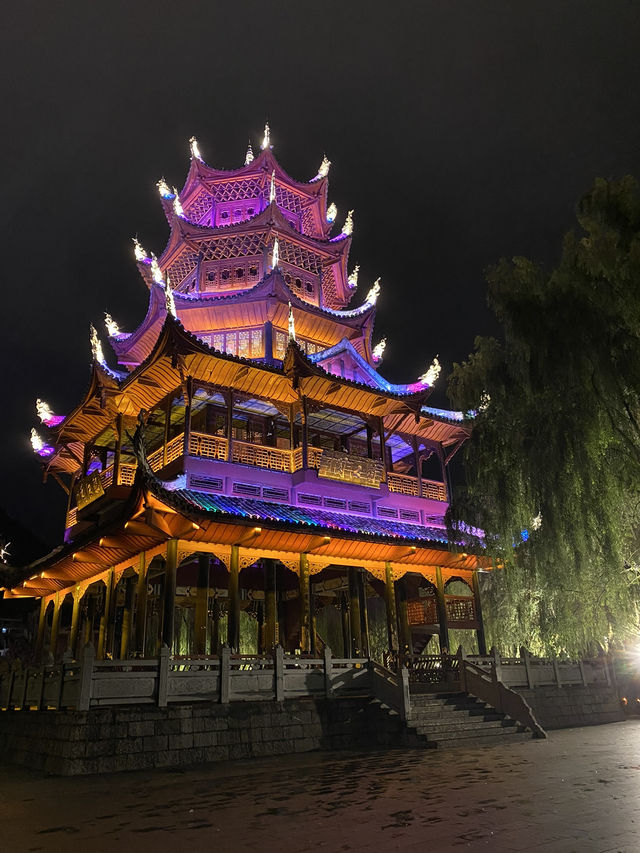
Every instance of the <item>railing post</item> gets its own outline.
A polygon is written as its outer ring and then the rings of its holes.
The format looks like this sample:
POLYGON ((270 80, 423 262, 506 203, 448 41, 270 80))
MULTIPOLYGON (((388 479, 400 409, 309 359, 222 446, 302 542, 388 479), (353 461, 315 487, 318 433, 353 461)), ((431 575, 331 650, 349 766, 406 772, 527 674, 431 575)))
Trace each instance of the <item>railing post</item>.
POLYGON ((560 671, 557 658, 553 657, 553 662, 554 678, 556 682, 556 685, 559 689, 562 685, 561 680, 560 671))
POLYGON ((530 652, 523 646, 521 649, 521 657, 524 663, 526 674, 527 681, 527 685, 529 689, 533 688, 533 681, 530 663, 530 652))
POLYGON ((583 686, 587 686, 586 674, 583 660, 581 658, 578 662, 581 677, 583 686))
POLYGON ((168 699, 168 682, 170 658, 170 649, 165 643, 160 651, 158 678, 158 690, 157 703, 159 707, 166 707, 168 699))
POLYGON ((501 657, 499 652, 494 645, 490 651, 490 655, 493 659, 492 664, 492 670, 495 674, 497 680, 502 682, 502 666, 501 657))
POLYGON ((333 698, 332 671, 332 655, 329 647, 325 647, 324 654, 324 668, 325 690, 325 694, 326 698, 333 698))
POLYGON ((460 686, 463 692, 467 692, 466 680, 465 657, 464 648, 460 645, 457 651, 456 656, 458 660, 459 678, 460 686))
POLYGON ((399 685, 401 693, 401 715, 404 722, 409 718, 411 711, 411 700, 410 693, 409 670, 404 666, 400 666, 398 674, 399 680, 399 685))
POLYGON ((274 665, 275 687, 275 697, 276 701, 280 702, 284 701, 285 687, 284 678, 285 680, 284 659, 284 648, 279 644, 275 647, 274 654, 274 665))
POLYGON ((220 676, 220 700, 221 704, 228 704, 230 700, 230 664, 231 650, 228 644, 224 644, 221 651, 220 676))
POLYGON ((60 668, 57 699, 56 708, 57 710, 62 708, 63 699, 64 683, 67 665, 71 663, 73 659, 73 656, 70 650, 66 650, 62 657, 60 668))
POLYGON ((84 648, 81 655, 80 680, 78 702, 78 710, 83 711, 88 710, 90 706, 93 671, 93 666, 95 658, 95 651, 92 644, 88 643, 84 648))

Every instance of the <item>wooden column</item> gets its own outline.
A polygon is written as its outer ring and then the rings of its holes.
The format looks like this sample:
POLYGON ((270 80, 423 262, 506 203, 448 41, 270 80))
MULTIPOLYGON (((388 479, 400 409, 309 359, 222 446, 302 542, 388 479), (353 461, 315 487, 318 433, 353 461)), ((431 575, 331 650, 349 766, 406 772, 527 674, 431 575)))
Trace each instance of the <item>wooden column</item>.
POLYGON ((391 562, 385 562, 385 600, 389 650, 394 652, 398 651, 397 610, 396 604, 395 589, 391 565, 391 562))
POLYGON ((57 643, 59 630, 60 610, 61 604, 59 592, 56 592, 54 599, 54 608, 52 618, 52 623, 50 639, 49 650, 55 661, 55 659, 57 648, 57 643))
POLYGON ((213 626, 209 651, 210 654, 218 655, 220 648, 220 605, 217 596, 213 600, 212 610, 213 626))
POLYGON ((164 425, 163 448, 163 468, 167 463, 167 446, 169 439, 171 423, 171 418, 173 398, 173 392, 167 399, 165 407, 165 420, 164 425))
POLYGON ((402 578, 397 581, 395 586, 398 617, 400 651, 405 654, 413 654, 413 648, 411 632, 408 618, 407 595, 406 580, 402 578))
POLYGON ((419 448, 419 444, 415 436, 412 439, 412 444, 414 455, 418 488, 418 496, 422 497, 422 459, 419 448))
POLYGON ((472 576, 472 586, 474 597, 476 616, 478 624, 478 628, 476 629, 479 654, 483 656, 487 654, 486 640, 484 628, 479 582, 478 571, 474 569, 472 576))
POLYGON ((312 635, 311 600, 310 579, 308 555, 305 553, 300 554, 299 577, 300 613, 300 648, 303 653, 311 653, 312 647, 312 635))
POLYGON ((103 612, 100 619, 98 642, 96 658, 100 660, 104 660, 107 646, 108 623, 110 608, 110 604, 112 597, 114 577, 114 571, 112 567, 108 572, 105 582, 105 593, 103 605, 103 612))
POLYGON ((380 448, 380 458, 383 464, 384 474, 384 480, 386 483, 388 468, 387 461, 386 444, 385 437, 384 422, 383 418, 379 418, 379 426, 380 448))
POLYGON ((226 426, 227 448, 227 461, 231 462, 233 458, 233 409, 234 397, 233 392, 231 389, 227 395, 227 421, 226 426))
POLYGON ((144 657, 145 651, 147 611, 148 586, 147 581, 147 569, 145 551, 139 555, 139 563, 137 581, 136 597, 135 620, 135 650, 138 657, 144 657))
POLYGON ((234 653, 239 651, 240 625, 240 606, 239 583, 239 549, 236 544, 231 547, 229 579, 228 586, 228 632, 227 643, 234 653))
POLYGON ((85 648, 87 644, 92 642, 94 616, 95 614, 95 596, 87 591, 86 595, 88 596, 86 603, 86 616, 83 622, 82 630, 81 651, 85 648))
POLYGON ((352 657, 350 630, 349 610, 348 597, 342 592, 340 599, 340 610, 342 626, 343 652, 344 657, 348 658, 352 657))
POLYGON ((306 397, 302 397, 302 410, 301 414, 302 426, 302 440, 301 444, 302 448, 302 468, 305 469, 308 467, 308 422, 307 402, 306 397))
POLYGON ((198 571, 197 590, 195 608, 195 652, 199 655, 205 655, 207 652, 208 618, 209 580, 210 557, 208 554, 200 554, 198 558, 198 571))
POLYGON ((123 429, 123 417, 120 412, 116 417, 114 430, 116 439, 114 451, 113 474, 113 479, 112 481, 114 485, 119 485, 120 475, 123 429))
POLYGON ((134 581, 133 577, 129 577, 124 580, 125 588, 125 598, 123 611, 120 650, 119 656, 121 660, 127 659, 130 643, 132 623, 133 598, 134 588, 134 581))
POLYGON ((358 569, 358 576, 359 596, 361 619, 361 637, 363 656, 369 658, 370 654, 369 629, 365 573, 362 569, 358 569))
POLYGON ((276 561, 271 559, 264 559, 265 575, 265 652, 269 653, 277 645, 277 632, 276 627, 278 619, 277 608, 276 561))
POLYGON ((188 455, 189 451, 191 424, 191 414, 193 395, 193 378, 189 376, 186 383, 187 389, 187 394, 185 402, 185 419, 184 430, 183 453, 184 455, 188 455))
POLYGON ((80 609, 80 602, 83 595, 83 591, 74 589, 73 594, 73 602, 71 626, 68 640, 67 649, 75 659, 78 632, 78 628, 80 609))
POLYGON ((173 650, 175 615, 175 599, 177 568, 177 559, 178 539, 170 539, 167 543, 163 610, 162 643, 169 648, 170 654, 173 650))
POLYGON ((273 364, 273 326, 271 321, 266 321, 264 325, 264 354, 265 362, 270 365, 273 364))
POLYGON ((441 567, 436 567, 436 597, 439 626, 439 632, 440 646, 441 650, 446 649, 450 652, 449 644, 448 623, 446 611, 446 607, 444 593, 444 585, 441 567))
POLYGON ((47 603, 44 597, 41 598, 38 625, 38 629, 35 647, 35 658, 36 662, 40 662, 42 655, 44 638, 46 623, 46 615, 47 603))
POLYGON ((362 654, 361 620, 360 593, 359 587, 360 583, 359 570, 355 567, 348 567, 348 574, 349 604, 349 617, 351 648, 351 655, 359 658, 362 654))
POLYGON ((106 649, 105 656, 114 658, 116 653, 115 646, 115 614, 117 598, 116 594, 117 582, 115 571, 111 568, 109 585, 107 591, 107 600, 105 603, 106 615, 106 649))
POLYGON ((368 422, 366 425, 366 435, 367 451, 367 455, 369 459, 373 459, 373 430, 368 422))

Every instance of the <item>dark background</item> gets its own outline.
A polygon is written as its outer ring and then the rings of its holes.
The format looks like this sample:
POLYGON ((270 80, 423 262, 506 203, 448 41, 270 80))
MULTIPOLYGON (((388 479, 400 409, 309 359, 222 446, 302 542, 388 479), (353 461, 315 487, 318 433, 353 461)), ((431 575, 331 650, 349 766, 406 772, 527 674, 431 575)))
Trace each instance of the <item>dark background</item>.
POLYGON ((475 335, 496 331, 485 303, 484 269, 502 256, 527 255, 551 265, 558 255, 562 234, 573 225, 575 203, 597 176, 640 175, 640 13, 636 2, 430 0, 384 3, 371 0, 252 2, 83 2, 21 2, 3 8, 0 41, 2 132, 0 332, 3 383, 0 455, 0 505, 54 545, 61 538, 64 507, 63 491, 53 482, 40 486, 40 467, 28 443, 36 396, 44 397, 58 414, 76 405, 90 378, 89 322, 97 324, 104 342, 103 311, 110 311, 123 330, 132 331, 144 316, 148 294, 133 263, 131 236, 137 232, 146 249, 161 254, 168 232, 154 183, 162 176, 180 188, 189 166, 188 138, 195 133, 204 159, 213 166, 231 169, 243 163, 248 137, 257 149, 266 118, 270 123, 275 154, 293 178, 311 179, 325 152, 332 161, 330 197, 339 206, 338 226, 349 208, 356 209, 351 264, 361 264, 358 305, 376 276, 383 280, 375 338, 389 337, 383 373, 394 381, 413 381, 438 353, 444 365, 435 404, 444 404, 445 374, 472 349, 475 335))

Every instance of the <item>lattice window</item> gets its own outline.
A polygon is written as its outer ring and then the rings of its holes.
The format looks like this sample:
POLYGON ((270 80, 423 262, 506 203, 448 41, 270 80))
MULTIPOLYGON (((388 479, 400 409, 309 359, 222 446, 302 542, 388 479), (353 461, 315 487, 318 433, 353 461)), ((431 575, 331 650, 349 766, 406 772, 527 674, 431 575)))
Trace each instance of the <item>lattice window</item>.
POLYGON ((225 351, 225 338, 224 333, 218 333, 213 335, 213 347, 217 350, 222 352, 225 351))
POLYGON ((287 343, 287 336, 283 332, 277 331, 275 333, 275 358, 280 360, 284 359, 287 343))
POLYGON ((238 355, 244 358, 250 357, 250 332, 247 330, 243 330, 238 332, 238 355))
POLYGON ((251 358, 258 358, 264 356, 263 329, 253 329, 251 332, 251 358))
POLYGON ((215 184, 211 188, 211 193, 217 202, 223 202, 232 201, 256 197, 261 193, 262 190, 259 179, 242 179, 238 180, 215 184))
POLYGON ((307 206, 302 211, 301 220, 303 233, 313 236, 317 236, 316 227, 311 206, 307 206))
POLYGON ((203 190, 188 205, 185 209, 185 215, 189 221, 200 224, 204 223, 209 224, 212 205, 212 198, 207 192, 203 190))
POLYGON ((286 240, 281 240, 279 244, 280 254, 280 258, 283 262, 287 263, 314 274, 319 275, 321 271, 321 258, 316 254, 309 251, 305 248, 286 240))
MULTIPOLYGON (((217 350, 246 358, 262 358, 264 353, 263 328, 256 329, 247 329, 213 333, 212 337, 213 343, 213 347, 217 350)), ((200 336, 201 340, 205 336, 200 336)))
POLYGON ((256 255, 260 255, 264 244, 264 234, 251 234, 249 235, 237 235, 233 237, 226 237, 213 240, 205 240, 200 243, 200 247, 204 260, 221 260, 256 255))
POLYGON ((334 273, 332 267, 326 267, 322 272, 322 281, 323 301, 326 306, 334 309, 343 307, 344 303, 339 300, 337 296, 336 282, 334 273))
POLYGON ((302 201, 299 195, 281 186, 276 185, 276 202, 278 206, 297 214, 300 214, 302 210, 302 201))
POLYGON ((195 269, 197 265, 197 254, 186 249, 176 258, 166 270, 171 280, 171 284, 174 289, 180 285, 195 269))

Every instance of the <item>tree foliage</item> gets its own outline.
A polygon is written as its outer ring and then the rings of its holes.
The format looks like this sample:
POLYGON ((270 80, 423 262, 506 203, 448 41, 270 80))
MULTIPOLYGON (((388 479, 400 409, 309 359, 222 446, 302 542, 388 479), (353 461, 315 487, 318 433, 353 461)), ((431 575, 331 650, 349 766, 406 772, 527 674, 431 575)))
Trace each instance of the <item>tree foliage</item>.
POLYGON ((583 653, 637 631, 638 508, 640 493, 640 203, 636 182, 628 177, 618 181, 599 180, 578 205, 577 218, 581 231, 565 236, 560 262, 551 273, 524 257, 501 261, 488 273, 489 303, 502 328, 502 340, 478 338, 470 358, 453 369, 448 392, 456 407, 477 411, 465 461, 467 482, 451 512, 452 523, 465 518, 487 531, 487 550, 506 570, 484 578, 490 634, 500 647, 525 643, 537 651, 583 653))

